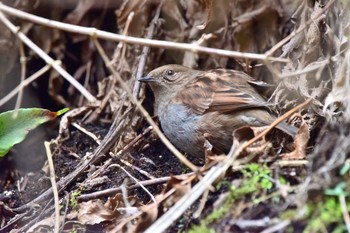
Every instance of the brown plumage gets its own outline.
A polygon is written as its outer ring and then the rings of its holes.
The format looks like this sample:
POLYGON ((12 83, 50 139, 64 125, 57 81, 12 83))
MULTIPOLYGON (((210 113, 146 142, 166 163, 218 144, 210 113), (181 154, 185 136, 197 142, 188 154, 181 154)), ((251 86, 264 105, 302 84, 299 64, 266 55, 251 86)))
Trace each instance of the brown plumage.
MULTIPOLYGON (((256 91, 254 87, 258 82, 246 74, 242 72, 232 70, 220 69, 205 71, 194 70, 180 65, 166 65, 153 70, 146 76, 139 79, 139 81, 146 82, 150 85, 155 97, 155 111, 159 118, 163 130, 165 134, 174 145, 180 149, 194 156, 204 156, 204 140, 207 139, 213 146, 216 150, 227 153, 231 147, 233 130, 245 126, 265 126, 270 124, 277 118, 268 110, 268 105, 264 98, 256 91)), ((283 122, 276 127, 292 136, 296 135, 297 129, 283 122)))

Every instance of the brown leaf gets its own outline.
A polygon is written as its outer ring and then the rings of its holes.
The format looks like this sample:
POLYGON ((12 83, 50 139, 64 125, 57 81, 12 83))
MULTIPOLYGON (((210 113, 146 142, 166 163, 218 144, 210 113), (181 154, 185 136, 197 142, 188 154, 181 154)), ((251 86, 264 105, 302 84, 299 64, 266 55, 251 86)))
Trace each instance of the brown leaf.
MULTIPOLYGON (((259 140, 247 148, 245 149, 244 153, 242 153, 240 157, 241 157, 243 161, 248 162, 256 158, 256 157, 263 158, 268 153, 269 156, 274 154, 275 153, 271 150, 266 150, 266 148, 268 148, 269 143, 264 136, 259 140)), ((254 127, 246 126, 234 131, 234 136, 235 140, 237 140, 241 142, 247 141, 254 138, 267 128, 268 127, 254 127)))
POLYGON ((130 23, 129 28, 127 34, 133 36, 142 36, 147 25, 149 21, 151 9, 151 6, 152 2, 150 1, 130 0, 126 0, 123 4, 119 10, 117 10, 118 21, 117 22, 119 27, 121 28, 125 28, 129 15, 133 12, 133 17, 130 23))
POLYGON ((79 25, 82 19, 94 5, 95 4, 93 0, 86 0, 84 1, 78 1, 78 3, 75 9, 69 13, 64 21, 67 23, 78 25, 79 25))
POLYGON ((162 24, 162 28, 166 31, 166 39, 172 40, 183 41, 183 40, 185 36, 185 29, 189 27, 185 19, 184 14, 184 10, 183 6, 178 2, 180 1, 169 1, 169 0, 163 2, 161 13, 164 20, 162 24))
POLYGON ((204 6, 206 13, 206 18, 204 23, 200 25, 197 25, 197 28, 201 30, 203 30, 211 20, 212 19, 211 15, 212 17, 213 0, 200 0, 200 1, 204 6))
POLYGON ((92 225, 102 223, 100 222, 110 221, 114 219, 119 216, 120 216, 119 212, 114 209, 112 210, 107 207, 103 204, 101 200, 91 200, 89 201, 80 203, 78 207, 78 219, 80 223, 92 225))
MULTIPOLYGON (((175 203, 181 198, 189 191, 191 187, 190 182, 185 182, 186 184, 182 184, 184 180, 176 177, 172 177, 167 184, 165 188, 162 193, 156 196, 156 200, 158 201, 158 205, 154 203, 144 206, 140 208, 144 213, 141 215, 142 217, 138 219, 134 232, 143 232, 150 225, 161 215, 170 207, 175 203), (167 193, 172 189, 176 190, 169 197, 167 193)), ((196 176, 192 176, 186 179, 192 179, 196 176)))
POLYGON ((158 218, 159 212, 159 208, 153 203, 150 205, 154 207, 153 208, 149 208, 150 206, 141 207, 141 210, 143 211, 143 215, 142 213, 141 218, 139 218, 135 227, 135 230, 132 232, 142 232, 146 229, 158 218))
MULTIPOLYGON (((50 216, 48 217, 43 219, 37 222, 31 226, 30 227, 26 232, 28 233, 47 232, 48 232, 48 229, 53 229, 56 221, 55 216, 50 216)), ((73 220, 73 219, 75 220, 77 216, 76 212, 73 211, 65 216, 60 216, 59 219, 60 223, 67 223, 66 219, 73 220)), ((10 231, 13 232, 19 232, 17 231, 10 231)))
POLYGON ((326 17, 326 15, 322 14, 321 17, 316 18, 316 17, 322 10, 321 4, 319 2, 315 2, 315 5, 312 13, 311 14, 311 18, 313 19, 313 23, 310 26, 307 32, 306 37, 305 51, 304 53, 302 65, 304 67, 311 62, 316 60, 319 56, 321 49, 320 50, 321 37, 324 36, 320 33, 322 32, 321 28, 324 23, 324 21, 326 17))
MULTIPOLYGON (((185 185, 180 183, 184 180, 182 180, 178 179, 174 177, 173 176, 171 180, 172 184, 172 188, 176 189, 175 190, 175 193, 164 201, 163 207, 165 208, 169 208, 185 195, 187 193, 188 193, 191 188, 191 186, 189 182, 185 185)), ((169 186, 168 188, 170 188, 169 186)))
POLYGON ((295 149, 292 152, 283 154, 281 155, 282 159, 294 160, 303 159, 306 157, 306 150, 308 142, 310 138, 310 134, 308 125, 304 122, 303 122, 299 129, 297 134, 295 137, 294 141, 294 145, 295 149))
MULTIPOLYGON (((104 205, 101 200, 91 200, 87 202, 83 202, 79 204, 78 209, 78 219, 80 223, 92 225, 107 221, 115 221, 122 216, 118 209, 125 206, 122 194, 118 193, 113 197, 109 198, 104 205)), ((131 205, 136 206, 138 205, 135 196, 129 196, 128 198, 131 205)))

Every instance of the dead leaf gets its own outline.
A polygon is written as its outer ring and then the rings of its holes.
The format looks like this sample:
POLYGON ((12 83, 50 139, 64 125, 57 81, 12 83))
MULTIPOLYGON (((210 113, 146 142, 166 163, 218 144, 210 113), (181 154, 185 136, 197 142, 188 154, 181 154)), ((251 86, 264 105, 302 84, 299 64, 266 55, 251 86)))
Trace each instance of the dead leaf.
POLYGON ((176 177, 171 177, 162 193, 155 197, 158 203, 159 204, 152 203, 148 205, 139 208, 143 211, 141 218, 137 219, 137 223, 136 223, 134 232, 142 232, 156 220, 160 216, 169 208, 181 198, 190 190, 191 186, 191 180, 195 178, 195 176, 192 176, 188 178, 187 182, 184 182, 185 179, 180 179, 176 177), (169 197, 168 192, 173 189, 176 189, 169 197))
POLYGON ((151 6, 152 2, 150 1, 130 0, 126 0, 123 4, 120 9, 116 11, 118 18, 117 22, 119 27, 121 28, 125 28, 125 25, 129 16, 133 11, 134 15, 130 23, 129 28, 127 34, 131 36, 135 36, 139 37, 143 36, 145 30, 143 30, 147 27, 151 14, 151 6))
POLYGON ((304 159, 306 156, 306 150, 308 142, 310 138, 310 134, 308 125, 304 122, 303 122, 300 127, 297 134, 294 139, 294 145, 295 149, 292 152, 283 154, 281 155, 282 159, 289 160, 295 160, 304 159))
MULTIPOLYGON (((85 202, 79 203, 78 208, 78 219, 80 223, 85 224, 92 225, 97 224, 108 221, 112 221, 114 222, 124 216, 119 212, 118 208, 125 207, 125 203, 124 205, 122 194, 118 193, 113 197, 109 198, 104 205, 101 200, 92 200, 85 202)), ((133 195, 128 197, 130 204, 137 206, 137 199, 133 195)))
MULTIPOLYGON (((200 1, 204 6, 206 13, 206 18, 204 23, 200 25, 197 25, 197 28, 201 30, 203 30, 208 24, 211 21, 212 17, 212 12, 213 4, 213 0, 200 0, 200 1)), ((221 4, 216 4, 219 5, 221 4)))
MULTIPOLYGON (((55 220, 55 216, 52 216, 45 218, 32 225, 26 232, 28 233, 47 232, 48 232, 48 229, 52 229, 54 228, 55 220)), ((65 216, 60 216, 59 220, 61 224, 62 223, 65 222, 66 219, 68 219, 72 220, 77 218, 77 213, 73 211, 65 216)), ((81 225, 82 229, 85 229, 85 227, 81 225)))
POLYGON ((101 200, 89 200, 91 201, 79 203, 78 208, 78 219, 80 223, 85 224, 92 225, 107 221, 111 221, 121 215, 118 211, 114 211, 108 208, 103 204, 101 200))
POLYGON ((171 207, 173 205, 179 200, 187 193, 188 193, 191 188, 191 185, 188 181, 185 185, 180 183, 183 181, 183 180, 172 177, 172 178, 168 184, 169 184, 165 190, 172 188, 176 189, 175 190, 174 194, 165 200, 163 204, 163 208, 167 209, 171 207))
POLYGON ((159 213, 159 207, 158 207, 153 203, 150 205, 154 207, 153 208, 149 208, 150 206, 141 207, 141 211, 143 211, 143 213, 140 218, 137 219, 137 224, 136 222, 135 229, 131 232, 142 232, 148 228, 158 217, 159 213))

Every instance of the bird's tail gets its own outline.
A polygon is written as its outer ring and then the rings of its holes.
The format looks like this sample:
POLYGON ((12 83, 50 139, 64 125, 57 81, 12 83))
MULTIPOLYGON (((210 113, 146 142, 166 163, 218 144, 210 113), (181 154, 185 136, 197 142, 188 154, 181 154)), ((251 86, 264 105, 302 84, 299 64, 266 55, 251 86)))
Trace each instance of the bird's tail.
POLYGON ((289 135, 294 138, 294 136, 297 134, 298 130, 299 129, 294 126, 290 125, 285 122, 282 122, 275 127, 281 130, 289 135))

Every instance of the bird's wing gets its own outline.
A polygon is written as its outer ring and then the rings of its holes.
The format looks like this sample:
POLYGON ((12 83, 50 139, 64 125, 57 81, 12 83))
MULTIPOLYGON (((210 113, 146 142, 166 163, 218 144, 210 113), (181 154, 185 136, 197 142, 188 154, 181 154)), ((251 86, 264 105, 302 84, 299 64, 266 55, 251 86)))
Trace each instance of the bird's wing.
POLYGON ((194 81, 187 84, 184 89, 179 92, 174 99, 174 101, 185 105, 195 113, 197 114, 201 114, 212 111, 228 112, 240 109, 259 107, 266 107, 267 105, 266 101, 256 91, 250 84, 255 82, 251 77, 242 72, 230 70, 217 69, 201 73, 194 81))

